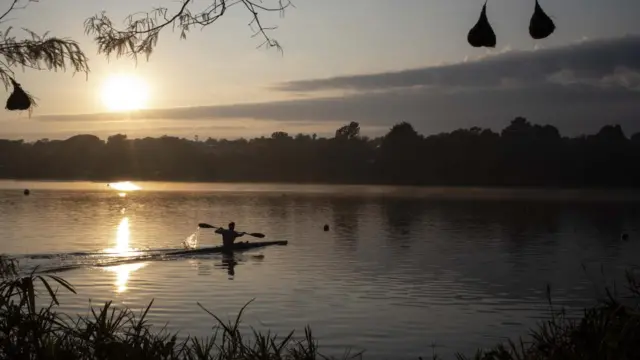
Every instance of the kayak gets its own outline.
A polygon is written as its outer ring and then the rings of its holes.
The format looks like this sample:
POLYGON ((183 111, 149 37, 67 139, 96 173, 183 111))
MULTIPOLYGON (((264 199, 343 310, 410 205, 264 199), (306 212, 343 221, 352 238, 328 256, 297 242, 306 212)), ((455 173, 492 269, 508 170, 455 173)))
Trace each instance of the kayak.
MULTIPOLYGON (((235 243, 233 247, 232 251, 240 251, 247 250, 264 247, 268 246, 277 245, 283 246, 288 244, 288 241, 267 241, 265 242, 247 242, 235 243)), ((188 250, 177 251, 166 253, 166 255, 182 255, 219 253, 227 252, 230 251, 220 246, 211 247, 188 250)))

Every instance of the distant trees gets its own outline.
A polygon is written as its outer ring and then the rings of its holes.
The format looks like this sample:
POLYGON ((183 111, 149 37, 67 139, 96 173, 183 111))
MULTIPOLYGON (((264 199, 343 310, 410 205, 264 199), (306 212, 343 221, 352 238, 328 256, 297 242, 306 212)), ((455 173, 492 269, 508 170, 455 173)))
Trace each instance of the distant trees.
POLYGON ((384 183, 417 184, 421 183, 421 175, 424 171, 419 164, 422 163, 421 158, 425 153, 422 151, 423 137, 416 132, 412 125, 406 122, 402 122, 394 125, 386 135, 382 137, 376 158, 377 164, 376 170, 379 171, 377 177, 382 178, 384 183))
POLYGON ((280 131, 272 133, 271 138, 274 140, 278 140, 291 139, 291 138, 287 132, 280 131))
POLYGON ((360 134, 360 127, 358 123, 356 122, 351 122, 351 123, 340 128, 336 130, 335 134, 335 138, 340 139, 347 140, 351 140, 357 138, 360 134))
POLYGON ((640 185, 640 133, 627 138, 619 125, 607 125, 595 134, 572 138, 562 137, 556 127, 534 124, 519 116, 500 132, 475 127, 427 136, 420 135, 410 123, 402 122, 395 125, 382 137, 371 139, 360 135, 360 124, 352 122, 336 130, 334 138, 326 138, 305 134, 291 135, 280 130, 267 137, 234 140, 212 139, 198 141, 168 136, 156 138, 130 139, 124 134, 115 134, 104 140, 92 135, 82 134, 63 140, 44 139, 30 143, 20 140, 0 140, 0 178, 37 179, 80 179, 105 181, 122 180, 291 182, 501 186, 615 186, 636 187, 640 185))

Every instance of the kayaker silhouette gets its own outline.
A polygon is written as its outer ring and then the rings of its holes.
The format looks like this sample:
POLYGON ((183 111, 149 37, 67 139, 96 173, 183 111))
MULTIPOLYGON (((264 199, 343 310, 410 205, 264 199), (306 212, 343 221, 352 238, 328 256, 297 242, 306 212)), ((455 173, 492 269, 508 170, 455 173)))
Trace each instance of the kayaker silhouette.
POLYGON ((228 229, 219 228, 215 230, 215 233, 222 235, 223 241, 223 247, 228 249, 232 249, 234 243, 237 238, 245 235, 245 232, 239 232, 241 233, 235 231, 235 223, 231 221, 228 225, 228 229))

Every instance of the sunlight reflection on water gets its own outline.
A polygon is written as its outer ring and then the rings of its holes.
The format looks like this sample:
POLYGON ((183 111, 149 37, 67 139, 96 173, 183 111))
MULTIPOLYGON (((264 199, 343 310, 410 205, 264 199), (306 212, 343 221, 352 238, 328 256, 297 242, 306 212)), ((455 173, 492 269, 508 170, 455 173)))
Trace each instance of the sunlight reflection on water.
POLYGON ((143 189, 139 186, 129 181, 125 181, 123 182, 109 183, 108 186, 109 187, 117 191, 123 192, 126 191, 135 191, 143 189))
MULTIPOLYGON (((123 257, 139 255, 141 253, 130 247, 130 239, 131 235, 129 221, 129 217, 123 217, 117 227, 116 236, 116 247, 105 249, 105 252, 114 255, 123 257)), ((105 271, 116 273, 116 282, 115 280, 116 291, 120 293, 126 291, 127 287, 127 282, 131 273, 147 265, 145 263, 139 263, 135 264, 123 264, 104 268, 105 271)))
POLYGON ((146 263, 138 263, 136 264, 125 264, 109 267, 104 268, 105 271, 112 272, 116 274, 116 280, 114 284, 118 293, 121 293, 127 290, 127 283, 129 279, 130 274, 135 271, 140 269, 147 265, 146 263))
POLYGON ((133 256, 142 254, 138 250, 130 247, 130 238, 131 234, 130 230, 129 219, 128 217, 123 217, 117 227, 116 235, 115 240, 115 247, 105 249, 104 252, 116 256, 133 256))

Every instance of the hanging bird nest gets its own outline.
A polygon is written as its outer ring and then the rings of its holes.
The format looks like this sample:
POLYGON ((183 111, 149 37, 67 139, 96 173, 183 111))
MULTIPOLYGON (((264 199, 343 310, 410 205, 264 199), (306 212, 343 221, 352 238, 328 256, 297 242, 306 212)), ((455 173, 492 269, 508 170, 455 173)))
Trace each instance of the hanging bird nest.
MULTIPOLYGON (((496 36, 488 20, 486 10, 488 0, 485 0, 485 4, 483 5, 479 20, 477 22, 469 32, 467 38, 469 44, 474 47, 485 47, 494 48, 496 45, 496 36)), ((531 18, 529 26, 529 34, 533 39, 538 40, 546 38, 552 34, 556 28, 554 23, 550 17, 544 11, 537 0, 535 0, 535 5, 534 12, 531 18)))
POLYGON ((474 47, 488 47, 493 48, 496 44, 496 36, 488 20, 486 13, 486 6, 487 2, 486 0, 481 12, 480 17, 477 22, 474 26, 469 32, 467 38, 468 42, 474 47))
POLYGON ((555 25, 551 18, 546 14, 539 4, 538 0, 536 0, 534 13, 531 18, 529 28, 529 32, 531 37, 536 40, 543 39, 549 36, 553 33, 555 29, 555 25))
POLYGON ((36 105, 34 98, 29 94, 22 89, 21 85, 11 78, 11 82, 13 86, 13 90, 6 103, 6 109, 12 111, 20 111, 29 110, 30 113, 36 105))

